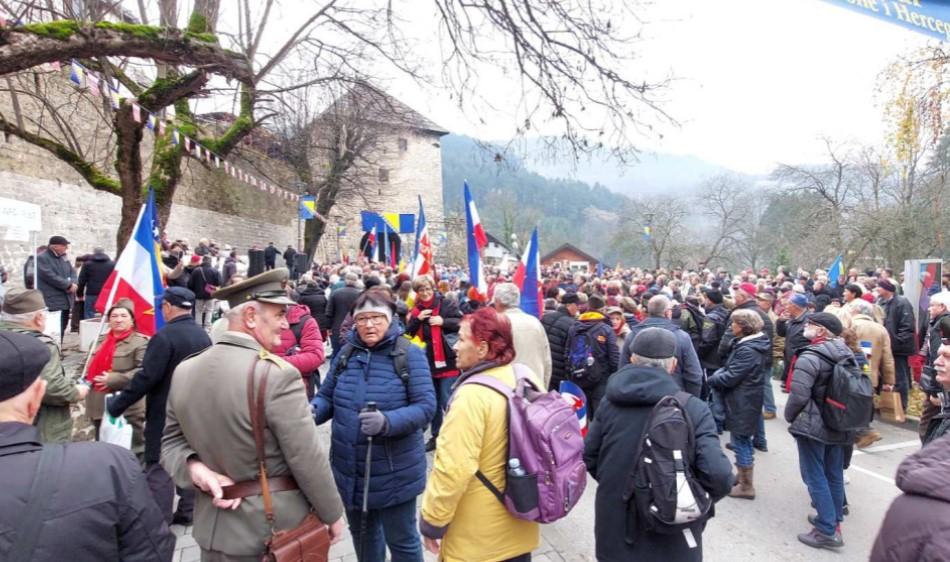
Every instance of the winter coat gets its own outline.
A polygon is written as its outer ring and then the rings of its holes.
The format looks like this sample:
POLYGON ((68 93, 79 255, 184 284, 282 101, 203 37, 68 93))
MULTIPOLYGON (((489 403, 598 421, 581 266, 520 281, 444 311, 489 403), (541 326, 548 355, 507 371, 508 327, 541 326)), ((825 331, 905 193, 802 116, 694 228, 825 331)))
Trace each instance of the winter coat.
POLYGON ((704 369, 718 369, 722 363, 722 358, 719 353, 719 345, 724 333, 729 328, 726 324, 730 312, 722 305, 714 305, 706 314, 704 321, 702 339, 697 350, 697 354, 704 369))
MULTIPOLYGON (((589 472, 598 483, 595 504, 595 525, 596 557, 599 562, 625 562, 633 560, 702 561, 701 535, 696 537, 699 548, 689 549, 682 534, 670 535, 655 534, 636 528, 634 545, 625 542, 628 508, 619 492, 624 489, 636 463, 637 447, 653 408, 660 399, 681 390, 672 377, 661 369, 627 364, 611 377, 607 385, 606 398, 597 410, 585 441, 584 459, 589 472)), ((693 397, 688 401, 686 411, 694 427, 696 460, 693 466, 697 479, 716 501, 728 494, 734 482, 731 465, 721 449, 713 418, 708 407, 701 399, 693 397)))
POLYGON ((351 308, 362 292, 355 287, 349 286, 345 286, 332 292, 326 309, 326 314, 330 324, 329 329, 334 333, 340 335, 341 326, 348 315, 351 308))
POLYGON ((870 562, 941 561, 946 560, 950 551, 950 471, 945 470, 950 461, 950 436, 946 436, 927 445, 904 460, 899 466, 896 477, 896 484, 904 493, 895 499, 888 510, 874 543, 870 557, 870 562))
POLYGON ((325 348, 319 327, 312 317, 306 319, 300 331, 299 343, 292 327, 300 322, 303 317, 311 315, 308 307, 302 304, 298 304, 287 308, 287 320, 291 328, 281 331, 281 344, 270 351, 298 369, 305 378, 312 376, 324 362, 325 354, 325 348))
POLYGON ((370 401, 375 401, 387 419, 388 425, 381 434, 374 437, 368 505, 370 509, 380 509, 413 500, 424 490, 427 470, 423 432, 435 414, 436 403, 434 389, 428 363, 422 350, 413 344, 408 350, 409 380, 406 384, 395 370, 392 355, 396 338, 402 337, 402 329, 396 324, 391 324, 384 338, 370 349, 360 340, 356 329, 351 334, 347 342, 355 347, 341 373, 336 372, 337 357, 331 366, 327 377, 313 401, 316 423, 321 424, 332 419, 330 462, 337 488, 344 505, 350 509, 360 508, 362 504, 368 437, 361 432, 358 414, 370 401))
POLYGON ((146 423, 144 432, 146 464, 159 463, 161 455, 161 441, 166 419, 166 405, 173 372, 183 360, 212 345, 209 336, 202 328, 198 326, 190 315, 186 314, 170 320, 150 339, 146 348, 141 368, 131 379, 124 390, 107 403, 106 407, 111 415, 116 416, 146 397, 145 417, 146 423))
POLYGON ((295 257, 298 253, 292 248, 287 248, 282 256, 288 269, 293 269, 294 261, 295 257))
MULTIPOLYGON (((425 344, 425 350, 431 374, 437 379, 441 373, 450 373, 444 376, 457 376, 456 355, 453 345, 457 340, 462 316, 457 303, 454 299, 446 299, 436 291, 433 303, 433 310, 439 307, 439 315, 443 318, 442 331, 443 348, 446 366, 437 368, 435 365, 433 340, 429 320, 422 321, 410 314, 405 332, 408 336, 415 337, 421 328, 422 334, 422 340, 425 344)), ((420 308, 420 302, 416 301, 415 306, 420 308)))
POLYGON ((276 263, 276 257, 281 254, 278 249, 272 245, 270 245, 264 249, 264 257, 266 266, 274 267, 276 263))
POLYGON ((67 292, 70 286, 78 281, 75 271, 65 256, 57 256, 53 251, 48 249, 37 256, 38 281, 37 288, 43 295, 46 306, 50 311, 56 311, 71 310, 75 299, 74 295, 67 292))
MULTIPOLYGON (((736 307, 736 309, 746 309, 755 311, 760 317, 763 323, 763 327, 762 331, 768 338, 770 347, 774 336, 775 330, 771 320, 768 314, 760 309, 755 301, 753 300, 744 303, 736 307)), ((731 312, 725 323, 723 335, 720 341, 719 351, 722 358, 726 359, 731 351, 734 336, 731 330, 731 312)), ((769 355, 766 367, 771 367, 771 355, 769 355)))
POLYGON ((0 330, 8 330, 35 337, 47 347, 50 353, 50 359, 39 374, 48 384, 38 413, 34 423, 39 429, 39 436, 42 442, 69 442, 72 436, 73 422, 70 410, 70 405, 79 401, 79 393, 73 380, 67 376, 62 365, 59 348, 53 339, 45 334, 24 328, 19 325, 0 321, 0 330))
MULTIPOLYGON (((106 383, 111 392, 125 389, 135 374, 139 371, 143 364, 149 339, 144 335, 137 333, 132 333, 128 338, 116 342, 112 368, 107 374, 106 383)), ((143 457, 144 451, 145 401, 141 398, 123 412, 127 420, 133 428, 132 450, 139 458, 143 457)), ((98 421, 103 418, 106 393, 99 392, 91 388, 85 399, 86 415, 90 420, 98 421)), ((108 335, 102 334, 96 344, 96 349, 100 348, 108 335)))
POLYGON ((640 331, 647 328, 655 327, 667 329, 673 333, 677 340, 677 348, 676 352, 677 364, 673 377, 683 390, 699 397, 701 392, 702 384, 704 378, 702 368, 695 350, 688 334, 680 329, 678 324, 664 318, 648 317, 642 322, 633 327, 625 340, 621 353, 621 364, 629 363, 633 340, 640 331))
MULTIPOLYGON (((85 560, 139 562, 167 562, 173 558, 175 540, 150 492, 141 466, 130 452, 116 446, 93 442, 64 444, 62 467, 56 471, 52 485, 55 491, 48 504, 43 506, 38 538, 31 562, 58 562, 66 560, 85 560)), ((41 444, 37 428, 18 422, 1 422, 0 427, 0 486, 5 491, 0 497, 0 559, 7 559, 13 540, 13 534, 30 504, 29 493, 38 466, 41 444)))
POLYGON ((839 432, 826 427, 822 418, 819 404, 823 402, 829 378, 832 374, 835 365, 828 360, 839 361, 845 358, 852 358, 854 354, 845 344, 841 337, 809 346, 800 352, 795 362, 790 392, 784 411, 786 421, 790 423, 789 432, 794 436, 812 439, 828 445, 850 445, 853 440, 853 432, 839 432), (821 353, 827 360, 816 354, 821 353))
POLYGON ((114 262, 104 253, 96 253, 83 266, 80 270, 78 278, 78 285, 77 296, 81 297, 88 296, 95 296, 100 294, 106 281, 113 271, 115 266, 114 262))
POLYGON ((856 334, 858 341, 867 341, 871 343, 871 352, 869 364, 870 373, 869 377, 874 388, 878 387, 880 381, 887 385, 895 385, 895 365, 891 347, 890 338, 885 328, 871 317, 864 315, 853 315, 852 320, 852 328, 856 334))
POLYGON ((535 316, 529 315, 517 308, 511 308, 504 311, 511 323, 514 347, 516 352, 514 362, 523 364, 544 380, 545 389, 550 383, 552 368, 552 359, 548 339, 539 319, 535 316))
POLYGON ((752 436, 756 433, 764 399, 763 386, 763 377, 767 376, 764 368, 770 352, 770 346, 767 336, 760 332, 735 341, 734 346, 724 366, 717 370, 713 376, 709 378, 709 385, 722 393, 726 411, 725 428, 732 433, 742 436, 752 436))
POLYGON ((198 266, 191 274, 188 285, 188 287, 195 295, 196 300, 207 300, 211 299, 211 292, 205 289, 207 285, 211 285, 215 287, 220 287, 221 283, 219 273, 211 264, 198 266))
POLYGON ((801 350, 810 345, 810 341, 804 337, 804 329, 809 314, 805 312, 796 318, 785 319, 779 319, 776 325, 776 333, 785 338, 784 356, 786 376, 792 365, 792 358, 796 356, 801 350))
POLYGON ((309 308, 311 317, 313 317, 322 331, 329 330, 330 326, 327 314, 328 301, 325 290, 321 287, 317 286, 308 285, 299 292, 299 303, 305 305, 309 308))
POLYGON ((605 384, 608 377, 614 373, 620 366, 620 352, 616 342, 616 335, 610 322, 603 314, 596 312, 588 312, 581 315, 579 320, 575 322, 568 332, 567 345, 564 354, 565 363, 570 364, 571 342, 580 337, 585 337, 589 333, 599 345, 599 350, 594 350, 595 359, 603 363, 602 377, 601 384, 605 384))
POLYGON ((890 301, 880 303, 885 313, 884 326, 887 330, 891 340, 891 347, 895 357, 904 357, 912 355, 917 352, 915 320, 913 306, 905 297, 894 295, 890 301))
POLYGON ((229 282, 232 277, 237 273, 237 259, 229 256, 225 260, 223 265, 221 278, 222 286, 226 286, 229 282))
POLYGON ((568 332, 576 321, 562 306, 556 310, 544 312, 541 322, 547 336, 552 358, 552 375, 549 389, 557 390, 560 382, 566 378, 567 371, 566 352, 568 340, 568 332))
POLYGON ((504 489, 508 447, 508 408, 507 399, 488 387, 475 384, 460 384, 469 376, 476 373, 494 377, 511 386, 516 382, 512 365, 482 364, 461 375, 441 429, 432 468, 423 498, 420 515, 420 529, 425 537, 442 538, 441 560, 447 562, 495 562, 526 554, 540 545, 540 529, 537 523, 514 518, 490 491, 474 475, 480 470, 498 489, 504 489))

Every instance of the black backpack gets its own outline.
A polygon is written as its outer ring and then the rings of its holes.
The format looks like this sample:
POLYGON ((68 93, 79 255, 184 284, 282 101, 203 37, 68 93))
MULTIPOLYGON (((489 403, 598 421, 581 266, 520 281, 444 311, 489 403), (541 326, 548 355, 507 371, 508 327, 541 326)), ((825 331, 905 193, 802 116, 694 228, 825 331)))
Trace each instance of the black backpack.
MULTIPOLYGON (((393 346, 389 353, 393 363, 394 369, 402 381, 408 391, 409 380, 408 353, 409 348, 413 345, 411 341, 404 337, 397 337, 393 346)), ((355 348, 352 344, 346 343, 340 350, 333 372, 333 377, 337 376, 346 369, 347 363, 355 348)))
POLYGON ((593 327, 581 333, 577 330, 578 325, 574 325, 570 330, 566 349, 567 379, 575 383, 581 388, 586 390, 594 388, 603 380, 606 369, 606 359, 600 351, 602 345, 596 339, 593 327))
POLYGON ((627 507, 626 542, 633 545, 638 529, 660 534, 685 534, 688 542, 696 537, 687 534, 700 530, 705 521, 711 517, 712 499, 696 478, 693 469, 695 462, 695 437, 694 428, 685 406, 691 395, 683 391, 660 399, 654 407, 648 418, 637 449, 636 464, 626 483, 622 496, 627 507))
POLYGON ((824 394, 819 404, 819 408, 823 422, 829 429, 840 432, 855 431, 865 428, 872 418, 874 390, 871 381, 852 355, 837 362, 815 350, 806 350, 817 355, 824 361, 833 365, 832 374, 828 377, 824 394))

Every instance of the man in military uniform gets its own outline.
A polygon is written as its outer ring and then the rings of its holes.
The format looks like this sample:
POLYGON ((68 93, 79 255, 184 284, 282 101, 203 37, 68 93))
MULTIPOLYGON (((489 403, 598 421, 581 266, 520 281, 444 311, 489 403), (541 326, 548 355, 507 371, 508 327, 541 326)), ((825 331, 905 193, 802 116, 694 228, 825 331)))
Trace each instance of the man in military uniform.
POLYGON ((61 362, 59 348, 53 339, 45 333, 47 317, 47 308, 42 294, 38 290, 24 289, 11 289, 6 295, 0 313, 0 329, 27 334, 40 340, 50 352, 50 357, 39 376, 47 383, 40 410, 35 421, 42 442, 68 442, 71 438, 73 423, 70 411, 70 404, 83 400, 88 392, 88 385, 76 384, 66 375, 61 362))
POLYGON ((228 329, 212 347, 181 363, 172 376, 161 455, 162 464, 179 486, 199 488, 193 534, 202 551, 202 561, 258 561, 271 530, 265 517, 258 477, 258 464, 248 405, 247 376, 256 368, 255 388, 259 385, 265 368, 270 370, 264 394, 266 472, 271 482, 276 531, 296 527, 311 510, 329 526, 333 543, 340 540, 344 531, 343 510, 326 455, 313 422, 299 371, 267 351, 280 343, 281 332, 289 328, 286 318, 286 306, 292 303, 281 286, 289 277, 286 269, 275 269, 214 292, 213 298, 227 300, 231 308, 226 315, 228 329))

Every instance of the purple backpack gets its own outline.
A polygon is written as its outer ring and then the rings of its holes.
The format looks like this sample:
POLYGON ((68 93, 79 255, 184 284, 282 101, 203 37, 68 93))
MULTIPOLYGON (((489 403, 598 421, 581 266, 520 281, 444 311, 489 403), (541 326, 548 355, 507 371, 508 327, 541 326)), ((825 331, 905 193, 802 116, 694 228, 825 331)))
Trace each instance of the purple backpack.
POLYGON ((519 519, 547 523, 553 522, 566 516, 583 494, 586 484, 586 469, 583 459, 584 442, 576 415, 572 407, 556 392, 543 392, 538 389, 523 365, 513 364, 517 388, 512 388, 494 377, 476 374, 465 379, 462 384, 478 384, 492 389, 508 399, 508 461, 506 467, 506 486, 504 492, 497 489, 480 470, 475 475, 503 504, 509 513, 519 519))

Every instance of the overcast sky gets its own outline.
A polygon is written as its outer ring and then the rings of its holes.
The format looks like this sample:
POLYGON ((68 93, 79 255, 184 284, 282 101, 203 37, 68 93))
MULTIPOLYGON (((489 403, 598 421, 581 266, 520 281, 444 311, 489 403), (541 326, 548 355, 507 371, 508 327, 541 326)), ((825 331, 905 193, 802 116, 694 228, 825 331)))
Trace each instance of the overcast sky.
MULTIPOLYGON (((817 0, 679 0, 659 2, 647 14, 646 39, 640 46, 644 75, 659 76, 670 72, 678 78, 666 94, 669 99, 665 107, 682 125, 678 128, 666 128, 663 139, 644 138, 644 148, 679 154, 693 154, 708 161, 749 173, 768 173, 777 162, 813 162, 822 160, 821 136, 876 144, 882 141, 882 113, 875 94, 879 73, 898 56, 928 44, 927 36, 817 0)), ((396 81, 389 86, 397 95, 448 129, 484 139, 505 139, 511 135, 511 120, 502 114, 483 115, 488 124, 476 124, 471 116, 462 115, 452 102, 409 83, 396 81)))

